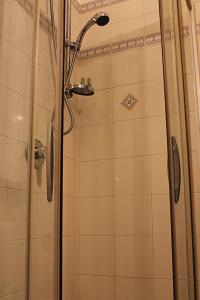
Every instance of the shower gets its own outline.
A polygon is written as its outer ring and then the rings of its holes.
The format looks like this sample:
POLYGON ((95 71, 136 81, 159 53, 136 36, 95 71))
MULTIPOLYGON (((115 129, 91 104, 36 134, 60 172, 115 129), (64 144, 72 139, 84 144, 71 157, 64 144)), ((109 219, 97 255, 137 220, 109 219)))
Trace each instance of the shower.
POLYGON ((108 24, 109 22, 109 18, 108 14, 104 12, 100 12, 100 13, 95 14, 85 25, 80 32, 75 42, 73 42, 67 38, 69 37, 67 36, 66 35, 65 45, 68 55, 69 58, 67 62, 67 73, 65 82, 64 87, 64 101, 67 107, 69 113, 70 119, 70 124, 68 129, 64 130, 64 135, 70 133, 74 126, 74 115, 69 101, 73 96, 73 94, 76 94, 84 96, 90 96, 94 94, 94 89, 92 86, 91 80, 89 77, 85 83, 85 78, 82 78, 79 84, 70 84, 70 81, 73 70, 77 55, 80 50, 82 43, 84 37, 86 33, 92 26, 96 24, 99 26, 104 26, 108 24), (72 54, 72 58, 70 60, 70 58, 71 53, 72 54))

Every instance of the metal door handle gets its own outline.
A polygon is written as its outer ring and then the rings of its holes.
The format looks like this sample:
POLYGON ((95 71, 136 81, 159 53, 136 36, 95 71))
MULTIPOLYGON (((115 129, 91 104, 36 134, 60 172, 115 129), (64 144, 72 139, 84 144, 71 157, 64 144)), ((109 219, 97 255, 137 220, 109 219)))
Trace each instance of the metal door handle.
POLYGON ((47 199, 48 201, 52 201, 53 187, 54 166, 54 130, 53 121, 51 121, 48 128, 47 141, 46 160, 46 172, 47 190, 47 199))
POLYGON ((173 166, 173 178, 174 184, 173 182, 174 196, 174 200, 176 204, 177 202, 178 204, 180 195, 181 181, 181 167, 179 151, 178 146, 176 140, 176 139, 173 135, 172 140, 172 148, 173 166))

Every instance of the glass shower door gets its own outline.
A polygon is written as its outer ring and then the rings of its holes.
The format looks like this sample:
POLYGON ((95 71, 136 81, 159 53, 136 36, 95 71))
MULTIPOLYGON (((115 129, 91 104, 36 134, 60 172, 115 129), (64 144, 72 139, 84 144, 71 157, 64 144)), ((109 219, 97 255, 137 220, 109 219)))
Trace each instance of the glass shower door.
POLYGON ((35 1, 24 1, 2 0, 0 3, 0 115, 0 203, 0 299, 13 299, 20 300, 27 299, 28 265, 28 243, 29 237, 28 233, 29 223, 30 170, 31 160, 26 158, 25 153, 26 144, 31 144, 32 97, 32 64, 34 56, 35 19, 37 7, 35 1))
POLYGON ((59 157, 62 145, 62 132, 60 127, 62 123, 62 118, 58 117, 61 111, 59 93, 61 78, 57 79, 58 64, 61 60, 59 57, 61 52, 58 38, 60 29, 58 20, 61 20, 61 7, 62 3, 53 2, 49 1, 37 1, 37 9, 36 26, 37 28, 35 50, 34 71, 33 126, 32 145, 32 173, 30 221, 30 255, 29 286, 29 296, 31 300, 58 299, 59 287, 58 288, 59 274, 59 225, 60 181, 61 183, 59 172, 62 161, 59 157), (60 11, 60 18, 58 18, 58 11, 60 11), (56 46, 58 48, 56 54, 56 46))
POLYGON ((184 87, 182 63, 180 39, 180 30, 178 4, 176 0, 161 1, 160 2, 161 24, 164 69, 165 94, 166 102, 167 133, 168 137, 168 168, 170 188, 171 213, 172 231, 173 263, 174 295, 175 299, 185 299, 190 300, 195 299, 194 282, 193 253, 191 214, 191 206, 190 183, 188 156, 187 132, 185 116, 185 94, 184 87))

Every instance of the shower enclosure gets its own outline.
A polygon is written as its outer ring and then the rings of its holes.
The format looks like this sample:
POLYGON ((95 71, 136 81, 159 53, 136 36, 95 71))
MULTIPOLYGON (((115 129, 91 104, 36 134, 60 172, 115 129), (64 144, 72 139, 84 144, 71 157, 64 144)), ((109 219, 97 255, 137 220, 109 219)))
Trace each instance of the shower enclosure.
POLYGON ((51 11, 52 1, 4 0, 0 2, 0 109, 1 113, 0 130, 1 155, 0 162, 0 281, 0 299, 58 299, 59 271, 59 217, 61 170, 62 161, 61 152, 62 120, 60 95, 62 80, 62 59, 61 42, 62 3, 53 3, 56 30, 52 30, 51 11), (54 50, 53 35, 56 37, 57 56, 54 50), (54 175, 53 195, 52 192, 52 174, 54 175), (53 156, 53 139, 54 141, 54 159, 53 156), (54 160, 54 171, 52 164, 54 160))
POLYGON ((199 178, 200 171, 199 96, 199 14, 199 1, 153 0, 35 0, 0 0, 0 208, 0 300, 93 300, 199 300, 200 191, 199 178))

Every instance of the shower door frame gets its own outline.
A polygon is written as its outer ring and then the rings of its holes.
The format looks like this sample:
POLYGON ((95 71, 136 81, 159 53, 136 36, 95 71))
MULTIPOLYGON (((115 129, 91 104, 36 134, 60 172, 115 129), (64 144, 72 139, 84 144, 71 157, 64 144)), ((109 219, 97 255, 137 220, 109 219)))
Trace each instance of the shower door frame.
POLYGON ((65 42, 64 38, 65 32, 65 0, 58 0, 58 19, 57 42, 57 57, 56 88, 57 86, 55 109, 55 162, 54 179, 54 190, 55 210, 54 215, 55 219, 55 223, 54 254, 54 273, 55 271, 54 280, 54 300, 62 300, 62 222, 63 200, 63 119, 64 103, 63 99, 64 93, 64 58, 65 42))
MULTIPOLYGON (((184 100, 179 102, 180 116, 180 132, 182 144, 182 153, 183 177, 187 179, 183 181, 185 197, 190 201, 185 201, 186 205, 186 213, 185 217, 186 227, 186 246, 187 256, 188 292, 189 300, 196 300, 195 275, 194 246, 193 235, 192 210, 191 205, 191 180, 189 156, 188 137, 188 131, 186 119, 186 91, 184 78, 183 59, 183 54, 181 32, 180 9, 180 0, 172 0, 172 4, 174 28, 175 50, 177 74, 178 81, 177 82, 177 86, 179 97, 184 100)), ((166 121, 167 135, 168 161, 169 186, 170 192, 171 231, 172 239, 172 252, 173 274, 173 284, 174 300, 179 300, 177 293, 178 289, 177 270, 176 236, 176 226, 174 202, 173 161, 171 145, 170 120, 169 98, 168 91, 168 86, 165 44, 165 33, 163 15, 162 16, 163 7, 162 0, 159 0, 160 12, 161 40, 163 63, 163 74, 165 98, 166 121)), ((189 1, 186 2, 189 9, 189 1)))

